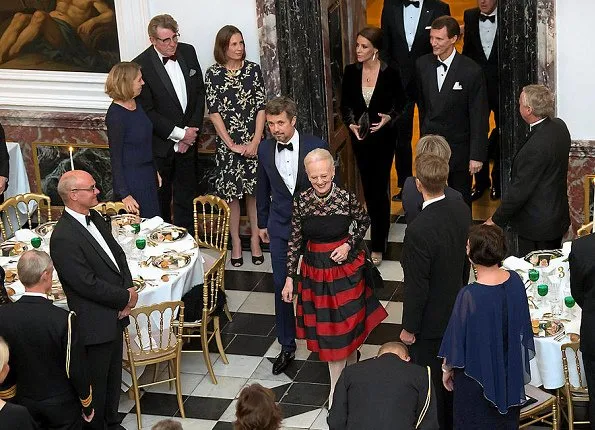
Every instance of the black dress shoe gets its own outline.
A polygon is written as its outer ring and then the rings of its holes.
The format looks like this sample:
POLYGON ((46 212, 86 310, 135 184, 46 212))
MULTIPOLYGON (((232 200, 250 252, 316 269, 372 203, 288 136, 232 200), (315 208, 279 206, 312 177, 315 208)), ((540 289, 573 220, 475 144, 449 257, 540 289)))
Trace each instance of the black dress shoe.
POLYGON ((473 188, 471 192, 471 201, 475 201, 481 198, 485 190, 485 188, 473 188))
POLYGON ((295 358, 295 352, 291 351, 282 351, 278 356, 275 361, 273 365, 272 374, 277 375, 283 372, 295 358))
POLYGON ((402 201, 402 191, 399 191, 399 193, 391 197, 393 202, 397 202, 402 201))
POLYGON ((500 190, 494 187, 492 187, 490 191, 490 196, 491 200, 496 200, 500 199, 501 195, 501 194, 500 190))

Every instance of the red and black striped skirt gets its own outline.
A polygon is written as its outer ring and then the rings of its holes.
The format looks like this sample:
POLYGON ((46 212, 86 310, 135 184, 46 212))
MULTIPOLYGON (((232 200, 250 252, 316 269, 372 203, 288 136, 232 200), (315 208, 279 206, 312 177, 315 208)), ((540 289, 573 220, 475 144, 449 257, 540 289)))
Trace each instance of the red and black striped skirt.
POLYGON ((363 250, 353 259, 338 265, 329 257, 335 248, 346 242, 347 238, 333 243, 320 243, 308 242, 301 266, 301 280, 298 284, 298 295, 296 315, 296 333, 298 338, 305 339, 309 350, 318 353, 321 361, 333 361, 345 359, 363 343, 371 331, 387 317, 387 313, 370 287, 366 285, 363 273, 365 255, 363 250))

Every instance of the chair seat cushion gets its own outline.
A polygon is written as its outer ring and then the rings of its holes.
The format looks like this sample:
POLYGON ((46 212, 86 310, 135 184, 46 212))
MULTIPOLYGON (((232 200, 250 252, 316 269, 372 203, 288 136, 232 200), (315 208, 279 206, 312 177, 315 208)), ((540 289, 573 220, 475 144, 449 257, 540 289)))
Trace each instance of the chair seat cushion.
POLYGON ((525 387, 525 394, 533 398, 538 401, 526 406, 521 409, 521 414, 528 412, 535 408, 542 406, 544 403, 549 401, 555 398, 554 396, 544 391, 537 387, 527 384, 525 387))

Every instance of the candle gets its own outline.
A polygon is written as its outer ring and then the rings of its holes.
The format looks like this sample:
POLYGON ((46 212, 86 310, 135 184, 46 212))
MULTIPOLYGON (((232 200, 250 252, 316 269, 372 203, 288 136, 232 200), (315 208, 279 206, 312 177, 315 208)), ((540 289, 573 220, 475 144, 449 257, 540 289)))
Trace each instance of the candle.
POLYGON ((71 145, 69 148, 70 160, 71 170, 74 170, 73 155, 73 148, 71 145))

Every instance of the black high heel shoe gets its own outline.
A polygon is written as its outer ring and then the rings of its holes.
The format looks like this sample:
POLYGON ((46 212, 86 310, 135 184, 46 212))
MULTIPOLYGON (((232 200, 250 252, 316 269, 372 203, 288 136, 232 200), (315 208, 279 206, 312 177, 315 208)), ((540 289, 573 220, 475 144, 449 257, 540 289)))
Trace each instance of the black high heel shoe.
POLYGON ((255 265, 260 265, 264 263, 264 255, 259 255, 261 256, 252 256, 252 263, 255 265))
POLYGON ((243 265, 243 255, 242 257, 236 258, 231 258, 230 261, 232 266, 235 267, 239 267, 243 265))

